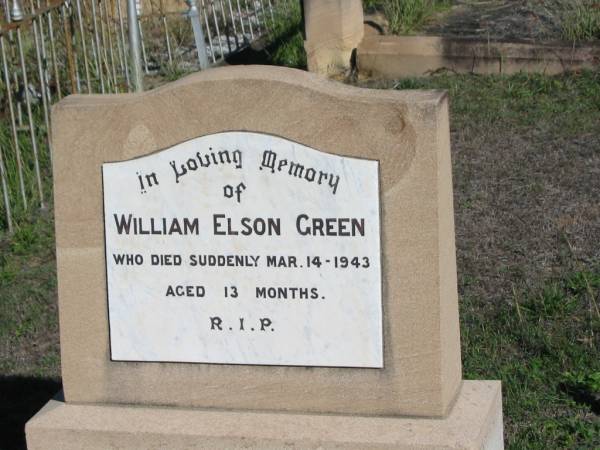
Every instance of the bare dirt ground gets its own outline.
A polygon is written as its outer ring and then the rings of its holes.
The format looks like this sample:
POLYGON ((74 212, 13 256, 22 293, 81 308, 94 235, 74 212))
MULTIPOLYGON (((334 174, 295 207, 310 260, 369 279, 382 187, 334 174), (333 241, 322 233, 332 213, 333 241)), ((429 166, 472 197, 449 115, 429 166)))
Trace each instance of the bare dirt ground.
POLYGON ((455 195, 457 256, 463 294, 478 296, 491 302, 508 301, 513 298, 515 288, 531 287, 545 279, 562 276, 566 272, 576 270, 580 264, 586 267, 600 260, 600 138, 595 134, 585 134, 568 137, 552 137, 539 130, 520 131, 508 129, 471 127, 452 131, 455 195))
POLYGON ((600 106, 600 78, 597 73, 554 77, 519 75, 511 77, 485 77, 473 75, 433 77, 397 82, 366 80, 358 84, 368 87, 440 88, 449 90, 451 110, 451 128, 457 255, 461 294, 482 298, 491 303, 511 300, 515 294, 514 290, 535 286, 552 277, 560 277, 569 272, 597 266, 600 262, 600 106))
POLYGON ((471 37, 503 41, 523 41, 528 42, 553 41, 562 39, 559 10, 561 0, 488 0, 484 1, 472 0, 456 0, 450 10, 439 14, 425 27, 425 34, 471 37))

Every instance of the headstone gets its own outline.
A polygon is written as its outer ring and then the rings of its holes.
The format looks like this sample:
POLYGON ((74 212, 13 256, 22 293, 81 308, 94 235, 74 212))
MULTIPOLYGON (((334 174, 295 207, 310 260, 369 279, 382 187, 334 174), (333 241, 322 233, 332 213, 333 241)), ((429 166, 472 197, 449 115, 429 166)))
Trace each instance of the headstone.
POLYGON ((250 66, 209 70, 143 94, 67 97, 53 109, 54 182, 62 367, 64 399, 54 399, 27 424, 28 448, 416 448, 502 448, 502 420, 499 382, 462 381, 460 353, 447 97, 440 91, 373 91, 349 87, 292 69, 250 66))
POLYGON ((307 56, 308 71, 326 74, 334 74, 350 69, 352 65, 353 53, 363 38, 365 31, 363 8, 362 0, 303 0, 304 12, 305 40, 304 45, 307 56))

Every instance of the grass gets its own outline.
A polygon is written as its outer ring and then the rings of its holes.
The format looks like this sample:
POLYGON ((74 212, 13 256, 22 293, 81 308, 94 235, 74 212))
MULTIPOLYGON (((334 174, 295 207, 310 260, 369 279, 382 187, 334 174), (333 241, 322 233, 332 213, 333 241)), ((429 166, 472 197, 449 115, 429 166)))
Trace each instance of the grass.
MULTIPOLYGON (((17 153, 9 126, 8 120, 0 122, 0 146, 7 176, 8 195, 10 202, 13 221, 16 227, 21 222, 28 219, 32 211, 40 207, 40 197, 35 169, 35 160, 31 137, 27 123, 27 114, 24 110, 23 115, 24 125, 17 130, 22 170, 19 176, 17 153), (24 197, 21 188, 21 176, 23 180, 24 190, 24 197)), ((43 121, 41 108, 38 104, 33 109, 35 136, 38 152, 38 158, 42 183, 42 190, 44 202, 51 198, 51 179, 50 156, 46 142, 46 132, 43 126, 39 126, 43 121)), ((6 230, 8 226, 3 198, 0 202, 0 230, 6 230)))
MULTIPOLYGON (((434 76, 421 78, 409 78, 390 83, 396 89, 446 89, 451 100, 452 116, 454 127, 458 129, 471 126, 488 127, 500 125, 506 127, 531 128, 564 136, 595 132, 600 122, 600 72, 586 71, 564 75, 554 76, 521 73, 510 76, 498 75, 483 76, 470 74, 460 75, 447 71, 434 76)), ((367 86, 377 86, 368 81, 367 86)))
POLYGON ((549 14, 558 23, 562 37, 565 41, 576 43, 582 41, 588 41, 600 39, 600 2, 597 0, 551 0, 544 3, 543 6, 549 14))
POLYGON ((600 449, 600 248, 600 210, 597 205, 600 197, 600 140, 597 131, 600 127, 600 72, 585 71, 557 76, 530 74, 503 76, 458 75, 447 71, 428 77, 385 82, 365 80, 359 85, 392 89, 445 89, 449 92, 450 108, 462 348, 464 377, 468 379, 502 379, 506 446, 510 449, 600 449))
POLYGON ((600 444, 600 388, 597 383, 600 376, 600 317, 597 310, 597 298, 600 286, 600 270, 596 267, 590 271, 571 272, 563 278, 548 280, 535 289, 515 288, 514 296, 505 303, 491 307, 480 299, 463 295, 461 305, 461 321, 464 373, 465 379, 500 379, 503 383, 506 447, 513 449, 599 448, 600 444), (591 286, 591 293, 583 281, 588 280, 591 286))
POLYGON ((388 0, 383 2, 382 9, 389 23, 390 32, 394 34, 409 34, 418 30, 435 13, 449 7, 449 1, 441 0, 388 0))
MULTIPOLYGON (((600 139, 597 134, 600 123, 600 73, 588 71, 557 76, 532 75, 494 76, 456 75, 448 72, 429 77, 382 83, 366 80, 361 85, 393 89, 447 89, 450 97, 451 126, 463 365, 465 379, 502 379, 505 437, 508 449, 594 449, 600 447, 600 317, 598 311, 600 299, 600 210, 597 203, 600 196, 600 139)), ((23 216, 14 235, 0 235, 0 391, 7 401, 1 421, 12 430, 15 447, 22 441, 22 425, 58 387, 60 360, 58 337, 52 208, 23 216)), ((291 49, 281 53, 293 65, 300 61, 293 55, 302 46, 292 41, 291 49)))
POLYGON ((307 68, 307 63, 306 54, 304 49, 303 26, 303 19, 301 13, 299 1, 288 4, 286 9, 278 10, 270 32, 268 45, 269 49, 269 63, 275 65, 303 69, 307 68))
MULTIPOLYGON (((268 13, 264 19, 266 33, 255 40, 251 45, 243 47, 240 51, 233 52, 225 58, 227 64, 233 65, 244 64, 254 64, 283 66, 301 69, 307 69, 307 57, 304 49, 303 24, 299 1, 286 4, 286 8, 275 9, 272 16, 268 13)), ((177 79, 189 73, 189 70, 176 66, 165 65, 161 70, 158 77, 152 78, 152 88, 177 79)), ((148 88, 149 77, 146 78, 148 88)))
POLYGON ((59 374, 59 356, 54 245, 54 233, 52 215, 50 210, 34 213, 29 220, 20 223, 12 236, 5 235, 0 241, 0 377, 15 375, 30 376, 41 378, 56 378, 59 374))
POLYGON ((367 11, 372 10, 378 10, 382 11, 388 22, 390 34, 410 34, 417 31, 436 13, 449 8, 451 3, 449 0, 368 0, 363 2, 363 5, 367 11))
POLYGON ((600 39, 600 2, 593 0, 572 0, 565 3, 564 17, 562 23, 562 31, 564 39, 573 42, 583 41, 596 39, 600 39))

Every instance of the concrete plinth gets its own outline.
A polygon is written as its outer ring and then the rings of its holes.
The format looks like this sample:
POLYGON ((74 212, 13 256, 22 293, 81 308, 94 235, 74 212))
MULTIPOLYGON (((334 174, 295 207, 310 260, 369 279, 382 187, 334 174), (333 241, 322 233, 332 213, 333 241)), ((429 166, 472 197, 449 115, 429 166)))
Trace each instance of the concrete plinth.
POLYGON ((441 449, 475 449, 496 450, 503 449, 501 392, 500 381, 465 381, 451 413, 444 419, 354 416, 224 411, 115 405, 67 404, 53 399, 28 422, 26 428, 28 450, 113 449, 281 449, 441 449))
POLYGON ((457 37, 419 36, 383 36, 371 34, 363 39, 357 49, 358 68, 362 75, 390 79, 428 75, 442 69, 462 73, 495 74, 512 74, 521 72, 555 74, 570 70, 593 69, 600 57, 600 46, 575 47, 558 43, 545 45, 507 42, 491 42, 486 40, 457 37))

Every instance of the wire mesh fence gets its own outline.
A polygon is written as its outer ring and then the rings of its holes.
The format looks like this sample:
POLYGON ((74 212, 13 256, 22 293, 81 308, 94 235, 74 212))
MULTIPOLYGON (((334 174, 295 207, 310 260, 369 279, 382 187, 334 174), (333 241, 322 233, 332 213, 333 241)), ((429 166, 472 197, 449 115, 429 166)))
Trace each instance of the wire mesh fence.
MULTIPOLYGON (((72 93, 120 93, 134 91, 126 0, 0 0, 0 55, 1 59, 0 96, 0 230, 12 231, 17 218, 34 208, 45 208, 49 198, 52 154, 51 141, 50 108, 53 103, 72 93)), ((222 62, 227 56, 243 49, 255 40, 268 34, 297 7, 297 0, 187 0, 187 4, 177 0, 165 5, 165 0, 136 1, 136 9, 140 40, 142 70, 147 75, 169 76, 192 71, 222 62)))

